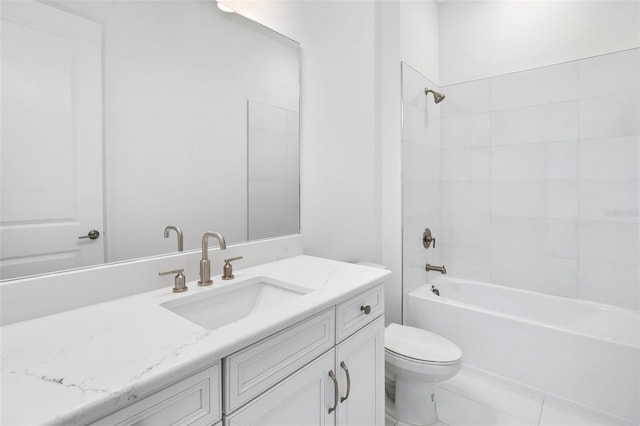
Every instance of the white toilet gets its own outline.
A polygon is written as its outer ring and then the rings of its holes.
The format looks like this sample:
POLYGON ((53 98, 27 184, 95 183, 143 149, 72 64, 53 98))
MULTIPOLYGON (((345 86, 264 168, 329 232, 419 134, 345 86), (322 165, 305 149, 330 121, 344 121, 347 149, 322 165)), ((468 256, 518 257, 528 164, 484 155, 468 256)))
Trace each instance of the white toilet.
POLYGON ((435 423, 438 419, 433 388, 433 383, 443 381, 452 377, 460 370, 462 353, 459 347, 450 341, 438 335, 428 331, 413 327, 392 323, 387 326, 385 333, 386 413, 396 425, 426 426, 435 423))

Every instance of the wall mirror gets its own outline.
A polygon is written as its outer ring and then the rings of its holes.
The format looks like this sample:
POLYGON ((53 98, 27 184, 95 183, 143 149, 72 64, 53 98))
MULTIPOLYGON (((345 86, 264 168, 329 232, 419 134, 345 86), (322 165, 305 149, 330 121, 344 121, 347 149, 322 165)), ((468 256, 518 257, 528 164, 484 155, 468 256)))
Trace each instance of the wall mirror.
POLYGON ((229 243, 299 233, 299 152, 300 46, 295 42, 239 15, 220 11, 214 0, 120 1, 106 0, 56 1, 2 1, 1 13, 2 45, 2 87, 0 243, 1 280, 176 252, 178 247, 175 232, 163 237, 166 225, 182 227, 185 250, 198 249, 204 231, 219 231, 229 243))

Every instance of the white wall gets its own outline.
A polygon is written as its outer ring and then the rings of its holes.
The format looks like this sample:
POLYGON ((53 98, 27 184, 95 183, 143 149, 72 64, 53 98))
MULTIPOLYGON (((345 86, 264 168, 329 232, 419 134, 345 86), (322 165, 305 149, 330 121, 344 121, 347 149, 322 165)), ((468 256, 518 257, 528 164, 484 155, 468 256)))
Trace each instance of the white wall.
POLYGON ((439 4, 434 0, 410 1, 398 0, 399 12, 400 54, 400 59, 437 84, 440 80, 440 57, 441 53, 439 48, 440 30, 439 4))
POLYGON ((442 85, 451 84, 544 66, 640 46, 640 2, 634 0, 568 1, 504 0, 500 1, 447 1, 440 4, 440 73, 442 85))

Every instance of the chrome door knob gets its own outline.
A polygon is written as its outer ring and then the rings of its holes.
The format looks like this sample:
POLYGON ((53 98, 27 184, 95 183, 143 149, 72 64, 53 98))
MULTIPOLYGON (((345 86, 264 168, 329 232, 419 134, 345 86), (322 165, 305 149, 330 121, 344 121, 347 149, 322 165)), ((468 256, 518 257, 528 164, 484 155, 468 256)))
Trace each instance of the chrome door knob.
POLYGON ((100 232, 96 230, 90 230, 87 235, 78 237, 78 239, 81 239, 88 238, 92 240, 98 239, 100 235, 100 232))

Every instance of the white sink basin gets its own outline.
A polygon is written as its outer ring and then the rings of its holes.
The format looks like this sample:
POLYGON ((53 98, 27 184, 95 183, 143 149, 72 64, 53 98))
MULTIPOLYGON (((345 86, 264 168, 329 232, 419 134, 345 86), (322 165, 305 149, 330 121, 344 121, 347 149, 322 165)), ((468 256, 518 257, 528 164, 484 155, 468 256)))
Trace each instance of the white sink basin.
POLYGON ((213 330, 250 316, 276 309, 284 304, 293 302, 302 295, 310 293, 310 289, 263 277, 252 279, 215 288, 205 293, 196 294, 180 299, 160 304, 165 308, 206 329, 213 330))

